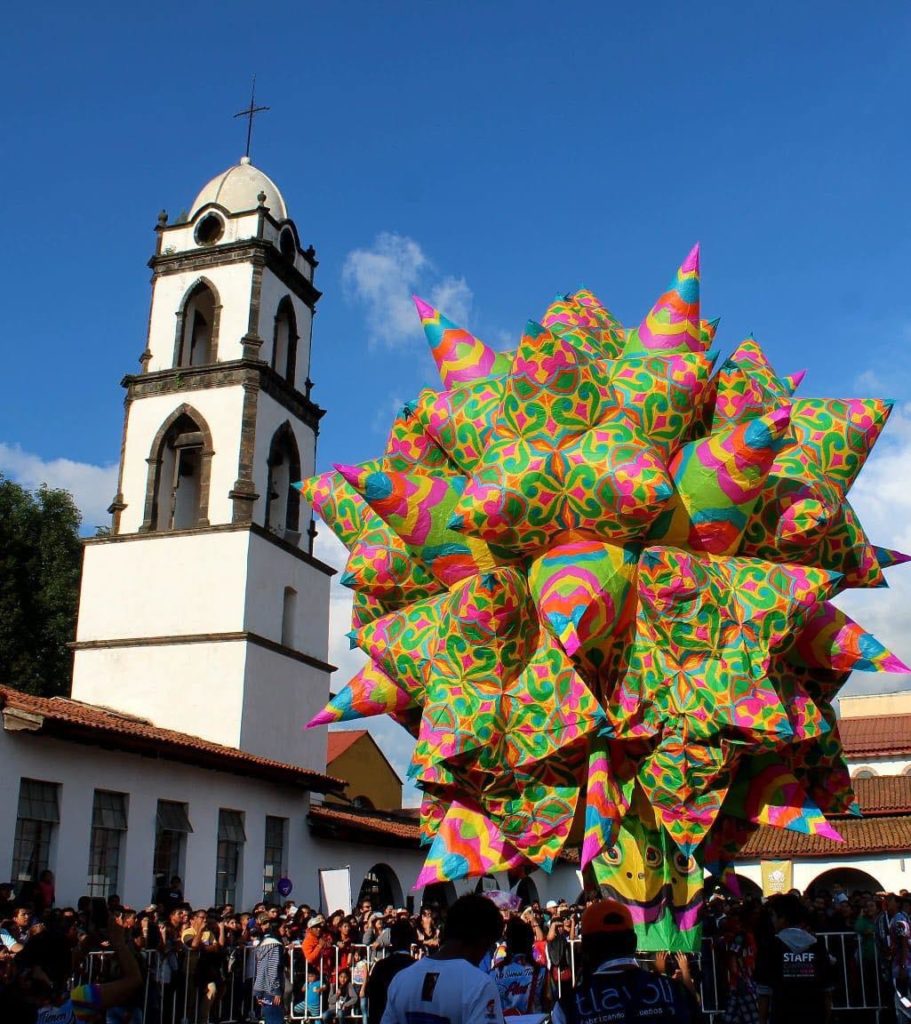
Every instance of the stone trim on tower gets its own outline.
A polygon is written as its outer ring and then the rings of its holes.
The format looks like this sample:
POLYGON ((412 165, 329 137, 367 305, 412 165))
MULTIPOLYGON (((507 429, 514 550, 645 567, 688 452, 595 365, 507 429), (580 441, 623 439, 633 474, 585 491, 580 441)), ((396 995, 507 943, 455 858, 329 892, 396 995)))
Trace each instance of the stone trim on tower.
POLYGON ((149 264, 153 271, 153 283, 159 276, 186 271, 203 271, 210 268, 228 266, 235 263, 251 263, 254 267, 267 268, 313 311, 322 294, 304 275, 287 261, 270 241, 257 238, 248 238, 235 242, 221 244, 208 248, 182 252, 157 254, 150 259, 149 264))
POLYGON ((228 643, 247 642, 328 673, 337 672, 337 666, 307 653, 288 646, 249 630, 196 634, 177 634, 161 636, 120 637, 101 641, 73 641, 66 645, 73 651, 102 650, 143 647, 152 647, 207 644, 218 642, 228 643))
POLYGON ((286 381, 267 364, 259 360, 240 359, 206 366, 188 367, 175 367, 133 375, 125 375, 120 383, 127 389, 128 400, 151 396, 254 383, 295 417, 299 419, 318 434, 320 420, 326 412, 286 381))
POLYGON ((129 416, 132 400, 128 394, 124 399, 124 412, 118 472, 117 491, 107 511, 112 517, 111 531, 115 534, 119 532, 122 513, 127 508, 123 494, 123 479, 129 416))
POLYGON ((242 383, 244 393, 241 420, 241 432, 238 465, 238 475, 233 488, 228 494, 233 503, 232 522, 237 523, 252 523, 254 504, 259 498, 253 477, 258 395, 260 390, 259 382, 247 379, 242 383))
POLYGON ((257 262, 253 265, 247 334, 242 338, 243 346, 243 359, 258 360, 263 343, 263 339, 259 333, 259 327, 263 274, 263 265, 257 262))

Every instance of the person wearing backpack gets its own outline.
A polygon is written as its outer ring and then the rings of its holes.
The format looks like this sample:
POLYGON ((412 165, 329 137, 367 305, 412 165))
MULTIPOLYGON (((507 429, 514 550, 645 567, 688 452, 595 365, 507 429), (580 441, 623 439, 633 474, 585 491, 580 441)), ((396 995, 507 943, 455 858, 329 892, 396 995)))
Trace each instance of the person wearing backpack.
POLYGON ((594 902, 587 907, 581 920, 583 975, 573 990, 562 995, 552 1012, 552 1024, 635 1024, 642 1021, 651 1024, 691 1024, 691 1016, 688 1003, 680 986, 671 978, 643 969, 635 958, 637 939, 629 909, 621 903, 609 899, 594 902))

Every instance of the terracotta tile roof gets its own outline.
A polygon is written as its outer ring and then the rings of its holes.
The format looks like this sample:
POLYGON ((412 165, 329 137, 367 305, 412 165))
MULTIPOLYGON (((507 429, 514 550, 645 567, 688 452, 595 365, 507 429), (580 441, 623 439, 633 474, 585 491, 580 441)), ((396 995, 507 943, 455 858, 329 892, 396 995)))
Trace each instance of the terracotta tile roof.
POLYGON ((852 782, 856 798, 864 816, 881 815, 911 814, 911 776, 906 775, 890 776, 883 775, 866 778, 853 778, 852 782))
POLYGON ((845 841, 840 843, 822 837, 799 834, 787 830, 765 826, 760 827, 747 842, 737 859, 746 860, 764 857, 784 858, 813 857, 837 858, 852 855, 886 853, 900 853, 911 854, 911 816, 882 816, 859 819, 846 819, 835 822, 835 826, 845 841))
POLYGON ((840 718, 838 725, 838 731, 847 757, 854 760, 866 757, 911 754, 911 714, 899 714, 892 716, 875 716, 851 718, 840 718))
POLYGON ((407 841, 409 845, 418 846, 420 838, 420 830, 418 824, 414 821, 403 820, 397 816, 362 810, 339 809, 325 805, 311 805, 309 816, 311 823, 341 832, 367 833, 407 841))
POLYGON ((157 727, 145 719, 61 697, 49 698, 37 697, 0 685, 0 705, 5 729, 26 734, 35 733, 132 752, 272 781, 300 786, 318 792, 341 791, 345 785, 343 781, 316 771, 262 757, 187 734, 157 727))
POLYGON ((333 761, 351 747, 362 737, 367 734, 367 730, 342 730, 328 732, 327 759, 327 765, 333 761))

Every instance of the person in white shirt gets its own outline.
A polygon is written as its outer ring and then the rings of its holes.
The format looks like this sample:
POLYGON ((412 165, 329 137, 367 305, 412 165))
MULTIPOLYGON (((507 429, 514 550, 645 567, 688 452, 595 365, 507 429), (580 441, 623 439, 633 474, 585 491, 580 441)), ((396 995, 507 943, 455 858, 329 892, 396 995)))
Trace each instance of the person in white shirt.
POLYGON ((480 895, 466 895, 457 900, 449 910, 439 951, 432 956, 424 958, 397 974, 391 982, 381 1024, 505 1024, 496 982, 478 966, 501 936, 503 929, 502 915, 491 901, 480 895))

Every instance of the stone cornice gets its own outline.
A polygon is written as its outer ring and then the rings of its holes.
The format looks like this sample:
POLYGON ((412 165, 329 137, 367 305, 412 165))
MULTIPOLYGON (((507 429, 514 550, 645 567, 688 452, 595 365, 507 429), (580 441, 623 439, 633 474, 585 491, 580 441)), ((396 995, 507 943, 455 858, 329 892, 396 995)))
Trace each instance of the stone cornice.
POLYGON ((70 642, 68 646, 75 651, 101 650, 155 646, 169 646, 208 643, 222 643, 247 642, 303 663, 327 673, 335 672, 337 667, 319 658, 286 646, 254 632, 246 630, 227 632, 195 634, 178 634, 162 636, 117 638, 103 640, 70 642))
POLYGON ((127 399, 132 400, 138 398, 220 387, 237 386, 258 387, 318 434, 320 420, 326 412, 290 384, 262 360, 240 359, 202 366, 176 367, 125 376, 120 383, 127 389, 127 399))
POLYGON ((84 546, 138 542, 148 542, 178 537, 195 537, 212 534, 246 531, 265 540, 301 561, 306 563, 326 576, 330 577, 336 575, 336 570, 316 557, 290 543, 259 524, 255 523, 226 523, 209 526, 181 530, 138 532, 85 538, 82 542, 84 546))
POLYGON ((313 311, 322 294, 304 275, 287 261, 270 241, 252 237, 220 245, 181 252, 156 254, 148 261, 154 277, 186 271, 199 271, 236 263, 249 262, 256 266, 266 267, 313 311))

